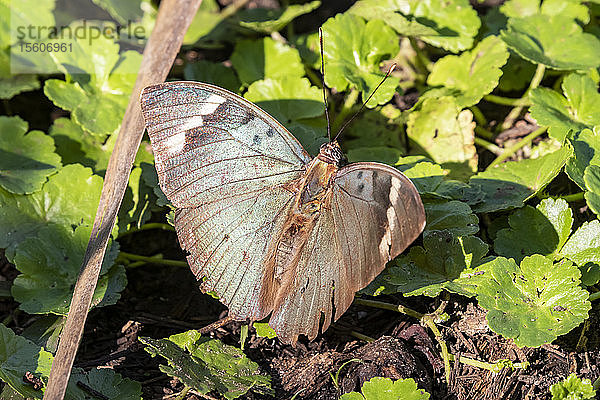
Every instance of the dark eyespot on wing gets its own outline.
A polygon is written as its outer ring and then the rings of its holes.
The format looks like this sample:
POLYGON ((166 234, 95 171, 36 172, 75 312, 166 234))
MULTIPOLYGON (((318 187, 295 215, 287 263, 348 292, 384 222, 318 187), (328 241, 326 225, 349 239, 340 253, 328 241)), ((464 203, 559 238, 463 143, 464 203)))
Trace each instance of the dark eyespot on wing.
POLYGON ((359 171, 357 174, 357 178, 361 179, 363 175, 363 171, 359 171))
POLYGON ((253 144, 256 145, 260 145, 261 141, 261 140, 260 136, 255 134, 253 138, 253 144))

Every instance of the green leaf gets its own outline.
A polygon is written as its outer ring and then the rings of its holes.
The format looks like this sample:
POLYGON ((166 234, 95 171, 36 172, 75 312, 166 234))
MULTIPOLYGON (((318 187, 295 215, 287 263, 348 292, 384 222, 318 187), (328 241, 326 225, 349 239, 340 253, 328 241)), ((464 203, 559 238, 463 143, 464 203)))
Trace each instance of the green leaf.
POLYGON ((259 337, 265 337, 269 339, 273 339, 273 338, 277 337, 277 335, 273 328, 272 329, 268 323, 264 323, 254 322, 253 325, 256 331, 256 335, 259 337))
MULTIPOLYGON (((380 62, 393 57, 399 52, 398 37, 389 27, 379 20, 365 22, 362 18, 345 12, 329 19, 323 24, 324 56, 327 69, 325 76, 325 82, 327 86, 341 92, 351 88, 357 89, 361 94, 363 101, 367 99, 381 81, 384 75, 380 70, 380 62)), ((390 76, 379 88, 366 105, 371 108, 379 104, 387 103, 392 97, 395 92, 399 82, 398 78, 390 76)))
POLYGON ((451 2, 440 0, 410 0, 406 1, 390 0, 364 0, 357 2, 349 11, 370 20, 379 19, 384 21, 401 35, 417 37, 429 44, 455 53, 472 47, 473 41, 479 30, 481 23, 476 12, 467 0, 456 0, 451 2))
POLYGON ((184 36, 183 43, 185 45, 191 45, 198 44, 198 42, 205 41, 218 34, 222 27, 225 16, 220 11, 218 3, 214 0, 204 0, 200 5, 196 14, 184 36))
POLYGON ((82 225, 92 225, 98 205, 102 186, 102 178, 92 174, 91 170, 78 164, 64 166, 57 174, 50 177, 41 190, 30 195, 19 195, 10 193, 0 188, 0 248, 7 248, 6 255, 10 261, 14 255, 14 247, 28 236, 35 236, 39 229, 51 223, 55 223, 66 227, 82 225))
POLYGON ((26 372, 32 373, 35 377, 48 376, 50 372, 51 365, 53 360, 53 355, 23 337, 15 335, 13 331, 2 324, 0 324, 0 353, 0 379, 24 397, 37 398, 41 398, 43 394, 41 390, 34 390, 33 386, 22 382, 26 372))
POLYGON ((142 392, 140 383, 123 377, 119 374, 109 368, 94 368, 87 372, 75 367, 72 373, 67 390, 67 394, 65 398, 71 400, 88 400, 96 397, 91 397, 89 392, 78 386, 79 381, 110 399, 129 400, 142 400, 141 396, 142 392))
POLYGON ((40 83, 36 75, 28 74, 21 75, 11 73, 11 63, 10 48, 2 49, 2 42, 0 42, 0 99, 10 99, 19 93, 39 89, 40 83))
POLYGON ((187 64, 184 69, 184 76, 186 80, 193 80, 213 84, 224 88, 234 92, 238 93, 241 85, 232 68, 227 67, 220 63, 215 63, 204 60, 200 60, 193 63, 187 64))
POLYGON ((455 236, 465 236, 477 233, 479 229, 478 225, 479 221, 478 217, 474 214, 468 204, 458 201, 449 201, 445 202, 425 202, 426 221, 425 231, 447 230, 455 236))
POLYGON ((437 163, 450 170, 449 176, 459 179, 465 179, 472 175, 477 169, 477 155, 474 143, 474 128, 475 124, 472 120, 472 113, 468 110, 461 111, 452 97, 444 97, 440 98, 428 98, 423 101, 418 109, 409 114, 407 124, 407 134, 412 143, 411 153, 425 155, 437 163))
POLYGON ((416 382, 411 378, 393 381, 389 378, 379 377, 373 377, 368 381, 364 382, 361 389, 362 393, 352 392, 344 394, 340 397, 340 400, 395 400, 399 399, 406 400, 426 400, 430 398, 430 394, 421 389, 418 389, 416 382))
POLYGON ((356 150, 364 148, 388 148, 396 157, 393 163, 396 163, 400 155, 404 154, 406 147, 403 140, 404 132, 400 119, 401 113, 397 108, 390 104, 379 107, 356 118, 354 122, 348 126, 343 135, 343 147, 349 150, 351 149, 356 150))
POLYGON ((473 206, 473 210, 479 213, 496 211, 522 207, 524 202, 539 192, 556 177, 572 153, 571 149, 565 146, 559 150, 536 159, 526 159, 519 161, 512 161, 497 165, 482 172, 471 178, 469 184, 482 190, 485 196, 484 201, 473 206))
POLYGON ((203 394, 213 391, 217 391, 228 399, 234 399, 243 395, 251 388, 255 391, 268 394, 272 393, 270 377, 258 373, 258 365, 246 357, 242 351, 234 347, 226 345, 215 339, 202 338, 197 331, 192 330, 162 339, 155 339, 141 336, 139 340, 146 345, 145 350, 153 356, 159 355, 168 360, 168 365, 161 365, 159 369, 169 375, 178 378, 184 384, 203 394))
POLYGON ((144 162, 139 166, 142 170, 142 177, 146 185, 152 188, 153 192, 157 199, 156 204, 160 207, 166 206, 171 204, 164 193, 162 191, 159 185, 158 176, 154 164, 144 162))
POLYGON ((305 78, 289 77, 281 77, 277 79, 266 79, 254 82, 249 87, 244 97, 250 101, 255 103, 284 125, 293 121, 321 116, 324 111, 324 107, 322 97, 322 93, 319 88, 311 85, 309 80, 305 78))
POLYGON ((347 152, 348 161, 351 162, 374 161, 390 165, 395 165, 402 157, 402 152, 395 148, 384 146, 372 146, 370 147, 362 147, 350 149, 347 152))
POLYGON ((299 16, 311 12, 320 6, 321 2, 317 0, 304 4, 295 4, 287 6, 283 9, 249 8, 242 11, 237 14, 240 26, 262 33, 269 34, 280 31, 294 19, 299 16))
MULTIPOLYGON (((91 233, 91 226, 80 226, 74 231, 70 228, 54 225, 39 229, 36 237, 27 238, 17 246, 14 263, 21 274, 16 278, 12 287, 12 294, 16 301, 20 302, 20 308, 31 314, 39 314, 50 313, 61 315, 67 315, 74 287, 84 256, 91 233)), ((102 268, 101 275, 96 288, 92 302, 92 306, 103 306, 115 304, 120 297, 120 293, 125 287, 127 281, 124 268, 119 265, 113 265, 118 253, 118 246, 114 246, 106 253, 102 268)))
POLYGON ((527 87, 533 78, 536 68, 533 64, 521 58, 511 51, 510 55, 506 64, 502 68, 502 75, 500 78, 498 85, 498 89, 503 92, 518 91, 527 87))
POLYGON ((443 86, 447 88, 460 90, 461 94, 456 100, 459 107, 467 107, 478 103, 484 95, 491 93, 497 85, 502 72, 500 68, 506 63, 509 54, 503 41, 495 36, 488 36, 479 43, 473 50, 465 52, 459 56, 450 55, 442 58, 435 63, 431 72, 427 79, 427 83, 432 86, 443 86))
POLYGON ((423 239, 423 246, 413 246, 407 254, 401 256, 361 292, 370 295, 401 293, 407 296, 422 295, 435 297, 444 289, 467 296, 473 296, 472 285, 462 283, 459 278, 468 276, 474 268, 487 253, 489 247, 480 239, 474 236, 456 237, 446 230, 425 233, 423 239))
POLYGON ((509 228, 498 231, 494 244, 494 250, 498 255, 513 258, 520 263, 525 256, 540 254, 553 258, 558 254, 570 235, 573 222, 572 212, 565 200, 559 199, 543 199, 536 208, 527 206, 512 213, 509 218, 509 228))
POLYGON ((576 263, 582 271, 582 282, 586 285, 591 286, 598 282, 600 278, 600 221, 594 219, 593 221, 585 222, 578 228, 576 232, 572 234, 561 250, 561 255, 576 263))
POLYGON ((301 78, 304 74, 304 68, 301 62, 300 55, 296 49, 267 37, 260 40, 244 40, 237 42, 234 50, 231 56, 231 62, 241 81, 246 86, 255 81, 267 78, 301 78))
POLYGON ((591 306, 588 299, 589 293, 580 287, 580 271, 568 260, 555 265, 552 261, 541 255, 534 255, 529 257, 525 257, 518 267, 514 260, 500 257, 480 266, 477 270, 485 272, 476 276, 477 296, 480 306, 488 310, 487 319, 491 330, 507 338, 512 338, 518 346, 536 347, 551 342, 560 335, 568 333, 586 319, 591 306))
POLYGON ((540 0, 510 0, 503 4, 499 9, 507 16, 513 18, 526 17, 537 14, 541 14, 550 16, 555 15, 560 15, 577 19, 584 24, 589 23, 589 9, 578 0, 546 0, 540 5, 540 0))
POLYGON ((93 0, 94 3, 108 12, 120 25, 126 25, 141 18, 143 14, 141 7, 141 0, 117 1, 119 0, 93 0))
POLYGON ((51 79, 45 82, 44 93, 57 106, 71 112, 71 118, 85 130, 103 139, 108 135, 114 133, 119 127, 131 94, 141 59, 141 55, 134 51, 127 51, 119 56, 119 46, 108 38, 102 36, 92 41, 85 39, 79 39, 72 42, 73 52, 51 53, 66 76, 66 81, 51 79))
POLYGON ((585 169, 591 164, 600 165, 600 136, 597 132, 597 129, 592 130, 588 129, 583 129, 582 131, 573 135, 573 138, 569 138, 569 140, 572 145, 574 152, 573 156, 568 161, 565 170, 568 175, 580 188, 585 190, 586 186, 584 180, 585 169))
POLYGON ((545 88, 535 88, 530 95, 532 105, 530 109, 532 115, 540 125, 549 127, 549 135, 562 142, 570 131, 578 132, 586 128, 592 129, 595 125, 600 125, 600 116, 597 111, 600 106, 600 93, 598 93, 598 85, 586 74, 572 73, 565 78, 562 84, 564 97, 552 90, 545 88))
POLYGON ((19 117, 12 117, 0 116, 0 186, 12 193, 21 194, 33 193, 41 188, 48 176, 55 173, 61 165, 60 156, 54 153, 54 140, 40 131, 32 131, 27 133, 28 124, 19 117))
POLYGON ((569 70, 595 68, 600 66, 600 41, 593 35, 583 32, 581 28, 571 17, 559 15, 551 16, 537 14, 522 18, 510 18, 508 24, 508 29, 501 32, 501 36, 508 46, 523 58, 535 64, 542 64, 550 68, 562 70, 569 70))
POLYGON ((552 385, 550 388, 550 392, 552 395, 552 400, 579 400, 592 399, 595 397, 596 393, 589 379, 582 379, 577 377, 575 373, 572 373, 562 381, 552 385))
POLYGON ((118 215, 118 222, 119 232, 123 232, 133 228, 139 228, 152 217, 152 205, 156 203, 156 199, 152 187, 148 186, 142 178, 142 167, 134 167, 130 174, 128 184, 118 215))
POLYGON ((442 167, 436 164, 426 161, 427 159, 421 156, 410 156, 399 159, 396 165, 413 183, 421 195, 423 194, 435 193, 444 180, 445 172, 442 167))
POLYGON ((590 165, 585 169, 584 178, 585 185, 586 191, 584 195, 587 203, 590 208, 596 215, 600 215, 600 166, 596 165, 590 165))
MULTIPOLYGON (((24 383, 24 377, 26 373, 31 373, 35 378, 39 378, 44 388, 50 372, 50 368, 53 360, 53 355, 34 343, 20 336, 15 335, 13 331, 0 323, 0 369, 0 378, 23 397, 41 399, 43 394, 42 390, 34 390, 32 385, 24 383)), ((77 382, 81 382, 100 393, 112 399, 127 400, 141 400, 141 385, 137 382, 122 377, 111 369, 92 369, 88 373, 78 368, 74 368, 67 387, 65 398, 71 400, 90 400, 90 394, 77 386, 77 382)))

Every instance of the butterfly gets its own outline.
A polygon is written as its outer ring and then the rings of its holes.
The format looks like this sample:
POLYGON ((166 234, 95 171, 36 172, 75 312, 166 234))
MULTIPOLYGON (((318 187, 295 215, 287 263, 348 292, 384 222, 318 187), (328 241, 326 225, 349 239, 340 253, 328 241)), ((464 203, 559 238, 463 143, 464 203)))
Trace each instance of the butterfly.
POLYGON ((141 96, 141 106, 154 155, 160 186, 167 197, 176 208, 174 223, 180 244, 189 254, 187 260, 203 291, 214 291, 229 309, 229 315, 238 320, 261 320, 270 315, 269 324, 283 343, 295 343, 301 333, 312 340, 348 309, 356 292, 369 284, 385 266, 419 236, 425 225, 424 207, 416 188, 406 176, 391 166, 372 162, 347 163, 337 140, 324 143, 316 157, 311 157, 288 130, 259 107, 243 98, 222 88, 199 82, 171 82, 146 87, 141 96))

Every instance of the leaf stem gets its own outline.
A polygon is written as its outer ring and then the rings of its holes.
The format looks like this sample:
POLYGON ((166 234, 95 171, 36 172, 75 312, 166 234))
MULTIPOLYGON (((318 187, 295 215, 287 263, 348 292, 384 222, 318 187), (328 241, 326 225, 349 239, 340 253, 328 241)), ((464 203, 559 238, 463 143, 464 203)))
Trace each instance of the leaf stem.
POLYGON ((474 106, 469 107, 476 121, 479 126, 487 126, 488 122, 486 118, 480 109, 476 105, 472 105, 474 106))
POLYGON ((558 196, 553 196, 546 194, 539 193, 537 196, 540 200, 547 198, 560 199, 562 199, 568 202, 576 202, 585 200, 584 196, 585 192, 579 192, 573 194, 558 196))
POLYGON ((354 304, 393 311, 399 312, 417 319, 423 319, 424 314, 418 312, 407 307, 400 305, 378 301, 359 298, 354 298, 354 304))
POLYGON ((436 340, 440 346, 443 361, 444 365, 446 382, 448 385, 450 382, 450 370, 451 372, 450 363, 450 355, 446 344, 441 333, 437 327, 434 321, 437 316, 435 313, 423 316, 421 322, 425 324, 434 334, 436 340))
POLYGON ((598 291, 590 294, 589 299, 590 302, 595 301, 599 299, 600 299, 600 291, 598 291))
MULTIPOLYGON (((463 356, 459 356, 458 362, 468 365, 498 373, 505 368, 509 368, 514 369, 519 368, 526 369, 530 365, 528 361, 524 362, 514 363, 507 359, 502 359, 492 363, 485 362, 477 360, 463 356)), ((456 361, 456 356, 450 354, 450 358, 454 361, 456 361)))
POLYGON ((353 330, 349 332, 350 335, 360 340, 362 340, 368 343, 376 341, 375 340, 375 339, 369 336, 363 334, 353 330))
POLYGON ((183 261, 162 259, 162 256, 156 256, 152 257, 133 254, 121 251, 119 254, 118 258, 124 258, 129 260, 142 261, 147 263, 158 264, 180 267, 186 267, 188 266, 187 262, 183 261))
POLYGON ((496 155, 499 156, 503 153, 503 150, 499 147, 494 144, 487 141, 479 137, 475 136, 474 139, 474 143, 482 147, 496 155))
POLYGON ((344 121, 351 112, 358 99, 359 92, 353 87, 346 97, 341 109, 334 121, 332 127, 332 132, 337 132, 344 121))
POLYGON ((411 46, 415 52, 416 56, 416 61, 417 61, 415 66, 421 70, 426 76, 432 69, 432 65, 428 57, 424 53, 417 42, 414 38, 410 37, 409 39, 411 46))
MULTIPOLYGON (((545 70, 545 66, 542 64, 538 64, 535 73, 525 94, 522 98, 529 100, 529 95, 532 90, 538 87, 542 80, 544 76, 545 70)), ((516 107, 511 110, 501 125, 502 130, 509 129, 513 125, 514 121, 520 114, 523 108, 522 104, 521 106, 516 107)))
POLYGON ((138 228, 131 228, 124 232, 119 234, 118 237, 119 239, 137 232, 146 230, 157 229, 174 232, 175 231, 174 227, 168 224, 164 223, 147 223, 138 228))
POLYGON ((513 155, 520 149, 526 145, 531 143, 532 140, 546 132, 547 127, 540 127, 512 146, 506 149, 492 162, 488 168, 492 167, 501 163, 505 160, 513 155))
POLYGON ((474 129, 475 133, 481 137, 489 141, 493 140, 495 135, 490 131, 489 130, 482 127, 483 126, 476 125, 474 129))
POLYGON ((229 17, 236 13, 237 13, 237 11, 244 7, 249 1, 250 0, 239 0, 241 1, 234 2, 223 9, 221 13, 221 17, 224 19, 229 17))
POLYGON ((500 105, 511 106, 527 106, 531 105, 530 101, 524 97, 522 98, 509 98, 490 94, 483 96, 483 99, 489 102, 500 105))

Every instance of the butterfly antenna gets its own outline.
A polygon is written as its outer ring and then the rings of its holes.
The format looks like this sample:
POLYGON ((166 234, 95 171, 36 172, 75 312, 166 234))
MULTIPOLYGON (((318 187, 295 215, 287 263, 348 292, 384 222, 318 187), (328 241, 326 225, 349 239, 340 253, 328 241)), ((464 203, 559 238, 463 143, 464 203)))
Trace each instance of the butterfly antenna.
POLYGON ((386 74, 381 81, 369 96, 366 101, 364 101, 359 110, 342 126, 337 134, 333 140, 334 142, 344 130, 353 120, 358 115, 362 112, 366 105, 380 87, 390 75, 396 67, 395 62, 389 69, 386 74))
POLYGON ((331 141, 331 135, 330 120, 328 110, 328 102, 326 92, 326 88, 324 78, 325 74, 324 73, 324 54, 323 37, 322 28, 319 27, 320 52, 321 58, 321 66, 322 82, 323 96, 327 126, 327 133, 329 141, 331 141))

